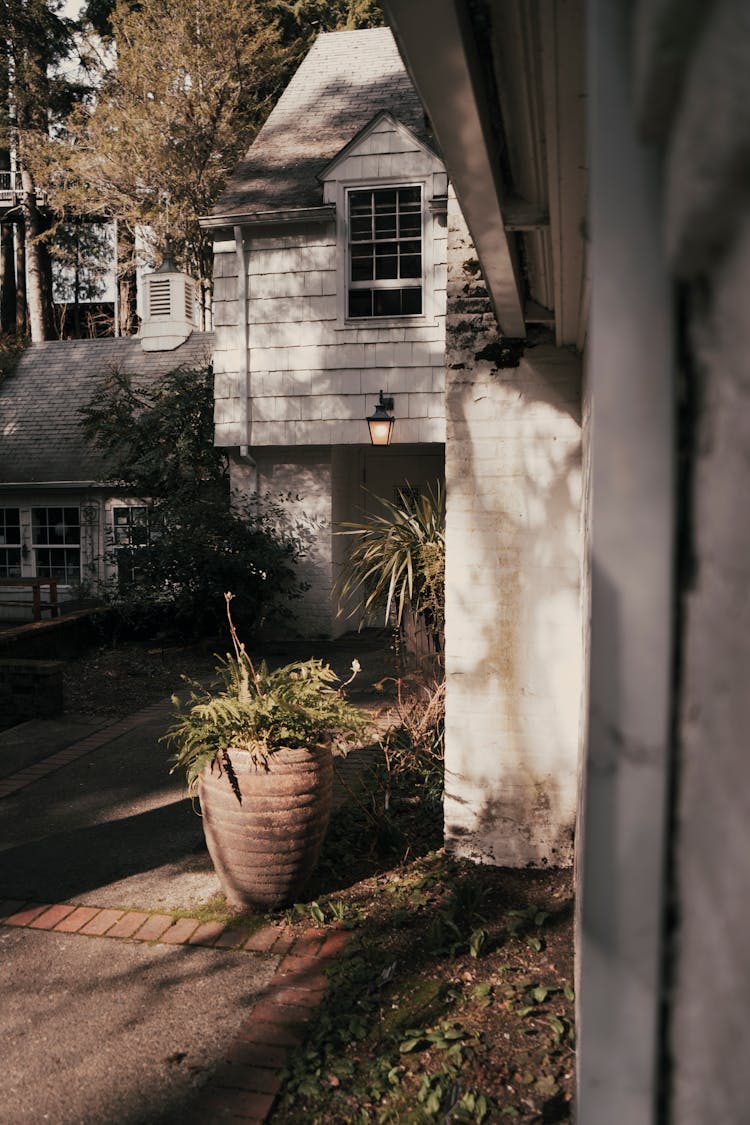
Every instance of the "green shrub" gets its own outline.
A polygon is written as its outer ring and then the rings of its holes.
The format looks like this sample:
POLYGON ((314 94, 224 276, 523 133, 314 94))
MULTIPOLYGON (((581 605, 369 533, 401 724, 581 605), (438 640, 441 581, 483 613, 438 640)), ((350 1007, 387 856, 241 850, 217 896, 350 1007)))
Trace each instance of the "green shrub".
MULTIPOLYGON (((294 567, 303 550, 302 529, 290 523, 282 500, 254 498, 242 504, 231 501, 226 453, 213 445, 213 374, 210 365, 197 370, 175 369, 155 383, 113 371, 82 411, 84 431, 102 455, 104 475, 126 496, 147 508, 147 540, 128 552, 133 572, 110 581, 104 588, 105 599, 117 609, 125 628, 140 635, 167 628, 185 635, 216 633, 224 615, 223 591, 231 589, 237 593, 237 619, 244 631, 256 630, 273 616, 289 612, 289 603, 303 591, 294 567)), ((114 548, 109 555, 110 563, 117 557, 114 548)))

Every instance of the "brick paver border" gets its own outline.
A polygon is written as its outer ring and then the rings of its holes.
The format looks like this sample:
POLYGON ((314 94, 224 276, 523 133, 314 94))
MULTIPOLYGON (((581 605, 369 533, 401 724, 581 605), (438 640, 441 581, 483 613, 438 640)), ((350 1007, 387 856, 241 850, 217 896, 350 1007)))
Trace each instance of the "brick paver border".
MULTIPOLYGON (((308 928, 301 933, 285 925, 267 925, 249 934, 248 929, 153 912, 104 908, 74 903, 40 903, 18 900, 0 900, 0 925, 4 926, 184 947, 206 947, 218 950, 272 955, 280 958, 276 972, 264 994, 226 1051, 226 1056, 206 1085, 196 1095, 196 1099, 184 1121, 186 1125, 209 1125, 213 1122, 237 1120, 259 1125, 269 1117, 281 1085, 279 1075, 290 1050, 301 1043, 304 1027, 323 997, 327 984, 326 970, 344 946, 350 935, 336 926, 308 928)), ((161 700, 133 714, 101 728, 70 745, 0 781, 0 799, 13 794, 162 714, 167 700, 161 700)))
POLYGON ((300 932, 287 925, 265 925, 248 936, 247 930, 192 918, 176 918, 166 914, 104 908, 71 903, 55 904, 0 900, 0 925, 4 926, 195 948, 199 946, 220 950, 280 956, 280 960, 270 984, 229 1045, 221 1064, 197 1095, 184 1121, 186 1125, 209 1125, 213 1122, 237 1120, 259 1125, 270 1115, 281 1085, 279 1074, 291 1049, 302 1043, 304 1028, 322 999, 327 985, 326 970, 348 941, 350 933, 336 927, 312 927, 300 932))
POLYGON ((131 715, 104 726, 62 749, 0 780, 0 799, 11 795, 86 755, 141 725, 161 715, 168 701, 163 699, 131 715))

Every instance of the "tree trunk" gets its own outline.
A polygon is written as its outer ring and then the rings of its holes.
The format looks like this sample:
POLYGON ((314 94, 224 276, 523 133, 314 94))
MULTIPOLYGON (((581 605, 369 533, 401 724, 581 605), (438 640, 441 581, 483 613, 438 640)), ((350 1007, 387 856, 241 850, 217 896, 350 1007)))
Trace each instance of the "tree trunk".
MULTIPOLYGON (((0 331, 13 334, 16 329, 16 291, 13 226, 10 221, 0 222, 0 331)), ((0 170, 8 180, 8 187, 12 187, 12 182, 10 152, 8 148, 0 148, 0 170)))
POLYGON ((15 272, 16 278, 16 333, 21 336, 27 335, 27 307, 26 284, 25 248, 26 244, 24 222, 16 224, 16 268, 15 272))
POLYGON ((118 307, 119 317, 119 335, 124 336, 136 335, 138 329, 137 302, 136 254, 134 236, 124 224, 118 224, 117 235, 117 256, 118 262, 116 299, 119 303, 118 307))
POLYGON ((22 168, 22 207, 25 223, 25 236, 27 271, 27 296, 31 338, 32 342, 39 342, 49 339, 51 335, 51 294, 49 290, 49 256, 39 239, 45 229, 44 220, 36 205, 36 195, 32 177, 28 170, 22 168))
POLYGON ((0 330, 9 333, 16 333, 16 286, 13 225, 7 222, 0 224, 0 330))

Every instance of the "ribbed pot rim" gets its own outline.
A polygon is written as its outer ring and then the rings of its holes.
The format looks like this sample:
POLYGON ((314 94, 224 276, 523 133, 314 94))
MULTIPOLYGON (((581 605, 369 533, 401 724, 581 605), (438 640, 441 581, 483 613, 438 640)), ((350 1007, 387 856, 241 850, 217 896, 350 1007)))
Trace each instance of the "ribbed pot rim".
MULTIPOLYGON (((263 757, 256 757, 248 750, 241 748, 229 747, 220 754, 226 753, 244 765, 251 764, 255 766, 265 765, 271 768, 275 759, 281 761, 289 755, 304 754, 315 756, 323 755, 327 752, 332 755, 332 748, 330 743, 316 743, 308 746, 285 746, 276 748, 263 757)), ((210 772, 215 765, 221 766, 221 758, 218 753, 212 760, 204 765, 201 772, 210 772)))

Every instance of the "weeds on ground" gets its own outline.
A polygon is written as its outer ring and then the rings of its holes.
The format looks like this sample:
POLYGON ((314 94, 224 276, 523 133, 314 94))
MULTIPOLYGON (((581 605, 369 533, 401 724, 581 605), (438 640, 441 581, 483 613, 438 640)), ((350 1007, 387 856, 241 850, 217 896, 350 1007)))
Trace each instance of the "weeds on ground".
POLYGON ((274 1125, 332 1125, 343 1122, 412 1125, 435 1122, 569 1122, 573 1064, 569 878, 566 872, 515 871, 478 867, 442 852, 442 784, 443 686, 397 685, 394 721, 381 738, 379 763, 334 819, 314 900, 296 905, 289 920, 338 925, 354 930, 345 954, 332 966, 327 994, 284 1072, 282 1094, 271 1119, 274 1125))

